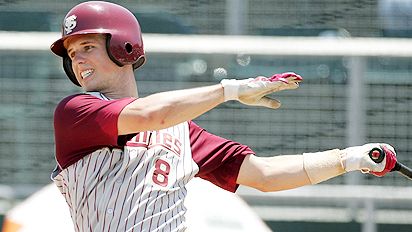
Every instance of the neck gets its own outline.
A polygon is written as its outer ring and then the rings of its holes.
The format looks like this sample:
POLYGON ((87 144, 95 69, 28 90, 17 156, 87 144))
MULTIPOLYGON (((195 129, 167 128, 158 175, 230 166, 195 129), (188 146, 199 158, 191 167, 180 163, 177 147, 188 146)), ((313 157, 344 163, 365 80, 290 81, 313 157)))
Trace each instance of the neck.
POLYGON ((128 97, 132 97, 137 98, 138 96, 138 94, 136 82, 132 82, 127 85, 119 86, 120 89, 117 89, 121 91, 113 91, 102 93, 104 94, 108 97, 112 99, 116 99, 128 97))
POLYGON ((138 98, 138 94, 137 85, 133 72, 128 73, 128 74, 121 77, 116 78, 116 83, 113 83, 112 88, 108 89, 105 91, 101 91, 104 95, 112 99, 116 99, 130 97, 138 98))

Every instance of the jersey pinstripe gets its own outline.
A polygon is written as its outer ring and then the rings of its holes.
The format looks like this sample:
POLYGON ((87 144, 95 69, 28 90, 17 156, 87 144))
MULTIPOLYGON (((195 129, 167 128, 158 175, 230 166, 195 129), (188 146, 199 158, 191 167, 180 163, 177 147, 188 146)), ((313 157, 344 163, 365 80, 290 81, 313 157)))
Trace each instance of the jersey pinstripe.
POLYGON ((188 124, 184 123, 164 130, 139 133, 129 141, 123 150, 104 148, 96 151, 60 172, 54 179, 58 187, 63 194, 69 206, 76 231, 184 231, 185 227, 184 220, 185 209, 183 202, 186 192, 185 186, 188 181, 195 176, 199 169, 191 155, 188 124))
POLYGON ((160 131, 149 131, 118 137, 117 130, 118 116, 123 107, 135 99, 129 98, 110 100, 100 93, 89 93, 69 96, 62 100, 56 108, 54 119, 57 169, 52 173, 52 178, 65 198, 69 207, 76 232, 90 231, 182 231, 186 230, 184 201, 186 194, 185 185, 195 176, 208 180, 222 188, 233 192, 237 190, 236 178, 244 157, 254 153, 251 149, 243 145, 211 134, 190 121, 160 131))

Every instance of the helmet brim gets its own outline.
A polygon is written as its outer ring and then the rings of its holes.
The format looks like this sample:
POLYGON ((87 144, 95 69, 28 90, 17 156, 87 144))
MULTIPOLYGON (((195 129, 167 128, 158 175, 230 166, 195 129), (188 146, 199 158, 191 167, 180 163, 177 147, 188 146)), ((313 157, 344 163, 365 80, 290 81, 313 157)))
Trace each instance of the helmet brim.
POLYGON ((93 34, 111 34, 101 29, 94 29, 92 30, 88 29, 86 30, 78 31, 75 33, 68 35, 65 36, 55 41, 50 47, 51 51, 55 54, 61 57, 63 57, 67 56, 67 50, 64 46, 64 41, 71 37, 80 35, 93 34))
POLYGON ((63 38, 62 38, 52 43, 52 45, 50 47, 51 51, 55 54, 59 56, 63 57, 67 55, 67 51, 63 44, 63 43, 65 39, 63 38))

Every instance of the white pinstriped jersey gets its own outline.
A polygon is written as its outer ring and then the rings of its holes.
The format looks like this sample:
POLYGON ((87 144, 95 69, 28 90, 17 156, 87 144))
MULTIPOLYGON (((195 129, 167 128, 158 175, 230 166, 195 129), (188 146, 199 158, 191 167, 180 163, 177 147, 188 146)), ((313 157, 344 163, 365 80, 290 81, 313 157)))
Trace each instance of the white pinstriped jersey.
POLYGON ((122 108, 133 100, 110 100, 98 93, 69 96, 60 103, 55 112, 55 125, 56 157, 59 167, 53 174, 52 178, 65 198, 70 210, 75 230, 79 232, 88 231, 182 231, 186 229, 184 217, 186 210, 183 203, 186 195, 185 185, 195 176, 199 176, 229 191, 235 191, 237 187, 236 180, 238 170, 245 155, 253 153, 248 147, 210 134, 191 122, 185 122, 163 130, 142 132, 124 137, 117 135, 117 117, 122 108))
POLYGON ((62 171, 54 180, 65 197, 70 208, 76 231, 180 231, 184 229, 184 217, 185 209, 182 201, 186 195, 185 185, 199 170, 197 164, 192 160, 189 142, 189 132, 187 123, 183 123, 164 130, 141 133, 135 136, 127 145, 124 150, 103 148, 92 153, 62 171))

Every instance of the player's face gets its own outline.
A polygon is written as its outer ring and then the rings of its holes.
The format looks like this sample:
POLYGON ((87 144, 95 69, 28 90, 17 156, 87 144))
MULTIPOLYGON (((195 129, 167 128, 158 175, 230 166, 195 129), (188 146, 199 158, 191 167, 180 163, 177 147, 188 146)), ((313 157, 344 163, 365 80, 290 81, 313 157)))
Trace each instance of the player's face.
POLYGON ((80 35, 71 37, 64 42, 68 55, 72 61, 72 68, 78 81, 85 91, 93 91, 108 92, 115 88, 122 78, 124 67, 120 67, 113 62, 109 57, 106 48, 106 39, 104 35, 94 34, 88 34, 86 35, 80 35))

